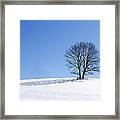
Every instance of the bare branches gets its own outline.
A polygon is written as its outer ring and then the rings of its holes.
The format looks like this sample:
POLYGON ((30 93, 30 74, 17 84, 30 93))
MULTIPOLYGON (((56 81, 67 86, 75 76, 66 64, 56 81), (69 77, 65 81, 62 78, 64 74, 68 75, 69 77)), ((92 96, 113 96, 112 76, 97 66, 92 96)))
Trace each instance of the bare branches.
POLYGON ((74 74, 78 75, 79 77, 79 79, 84 79, 85 76, 90 74, 93 75, 93 72, 97 72, 95 71, 99 72, 99 64, 100 60, 99 57, 99 53, 94 44, 90 42, 79 42, 81 43, 76 43, 76 44, 72 46, 67 50, 66 51, 65 58, 66 56, 67 66, 70 70, 71 68, 71 73, 74 74))

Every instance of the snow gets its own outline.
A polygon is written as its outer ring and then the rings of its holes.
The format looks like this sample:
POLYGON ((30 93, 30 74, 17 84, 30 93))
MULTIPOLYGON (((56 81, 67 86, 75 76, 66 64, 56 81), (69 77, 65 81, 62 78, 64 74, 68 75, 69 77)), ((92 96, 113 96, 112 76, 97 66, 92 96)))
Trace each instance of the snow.
POLYGON ((77 80, 74 78, 47 78, 43 79, 34 79, 24 80, 20 80, 20 99, 23 100, 100 100, 100 79, 95 79, 81 80, 77 80))

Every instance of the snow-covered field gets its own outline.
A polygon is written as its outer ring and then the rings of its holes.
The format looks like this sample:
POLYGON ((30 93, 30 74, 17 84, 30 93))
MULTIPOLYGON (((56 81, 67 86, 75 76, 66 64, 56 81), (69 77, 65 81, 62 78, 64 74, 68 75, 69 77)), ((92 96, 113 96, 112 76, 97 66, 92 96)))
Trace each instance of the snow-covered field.
POLYGON ((47 78, 43 79, 36 79, 24 80, 20 80, 20 99, 23 100, 100 100, 100 80, 98 79, 79 80, 77 80, 73 78, 47 78))

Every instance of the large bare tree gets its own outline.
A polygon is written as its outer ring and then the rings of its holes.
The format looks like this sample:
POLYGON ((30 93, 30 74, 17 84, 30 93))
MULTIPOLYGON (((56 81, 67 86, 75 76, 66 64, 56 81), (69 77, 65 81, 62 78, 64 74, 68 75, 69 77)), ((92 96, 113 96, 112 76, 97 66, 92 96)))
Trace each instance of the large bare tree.
POLYGON ((78 79, 84 79, 85 77, 86 76, 91 74, 92 76, 95 71, 99 72, 99 64, 100 60, 99 56, 99 52, 96 48, 94 44, 90 42, 79 42, 81 43, 76 43, 76 44, 72 46, 67 50, 66 51, 65 55, 67 63, 67 67, 70 69, 72 74, 74 74, 78 75, 78 79))

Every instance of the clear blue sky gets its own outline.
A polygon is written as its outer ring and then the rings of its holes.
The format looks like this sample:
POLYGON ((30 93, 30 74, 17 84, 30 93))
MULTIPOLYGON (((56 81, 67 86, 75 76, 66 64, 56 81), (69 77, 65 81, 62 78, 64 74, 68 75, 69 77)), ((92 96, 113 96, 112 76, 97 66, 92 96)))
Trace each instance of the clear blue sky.
MULTIPOLYGON (((100 47, 100 21, 98 20, 21 20, 20 23, 20 79, 44 78, 53 77, 74 77, 66 67, 66 61, 64 56, 66 49, 67 49, 72 45, 76 44, 78 42, 86 41, 93 42, 96 46, 99 51, 100 47)), ((95 73, 93 77, 99 78, 99 73, 95 73)))

